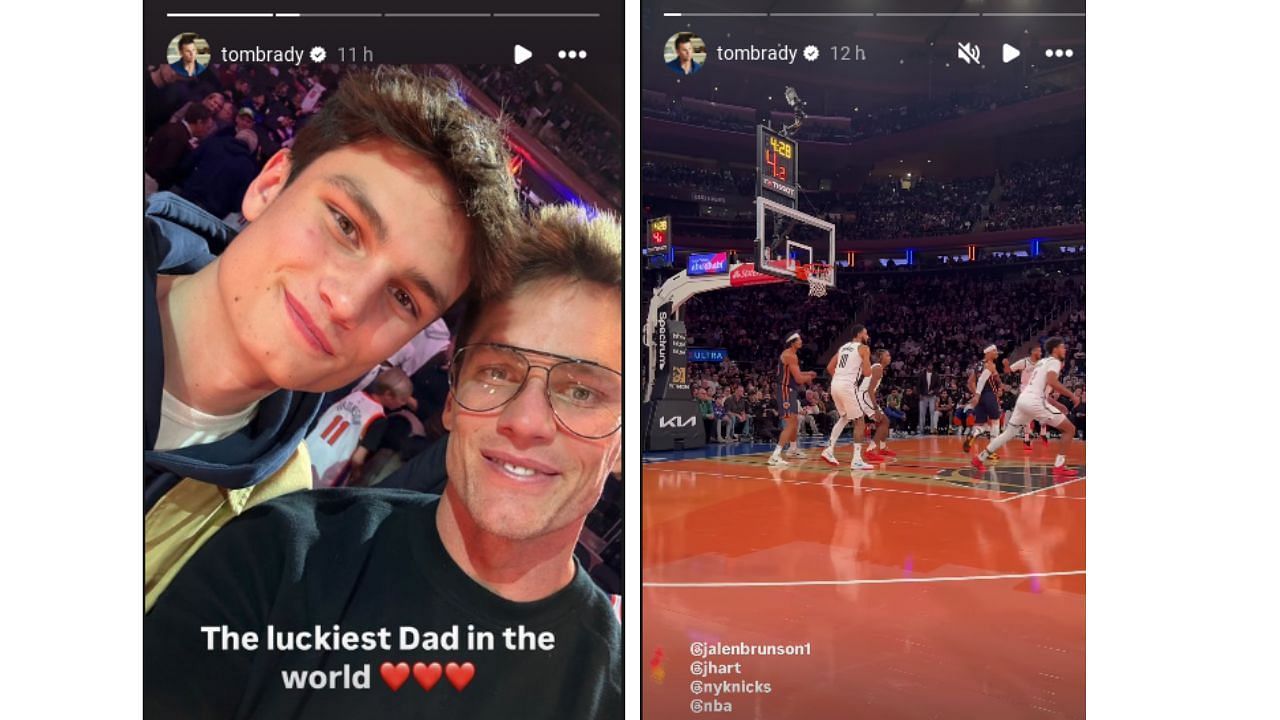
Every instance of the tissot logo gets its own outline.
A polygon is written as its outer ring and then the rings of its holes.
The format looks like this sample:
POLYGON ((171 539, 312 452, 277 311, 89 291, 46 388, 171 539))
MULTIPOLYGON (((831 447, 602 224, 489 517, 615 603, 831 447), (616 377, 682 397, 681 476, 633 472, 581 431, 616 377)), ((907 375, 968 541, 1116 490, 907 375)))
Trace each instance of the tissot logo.
POLYGON ((659 419, 659 427, 664 429, 667 428, 677 428, 690 427, 694 425, 697 419, 693 416, 683 417, 679 416, 673 417, 663 417, 659 419))

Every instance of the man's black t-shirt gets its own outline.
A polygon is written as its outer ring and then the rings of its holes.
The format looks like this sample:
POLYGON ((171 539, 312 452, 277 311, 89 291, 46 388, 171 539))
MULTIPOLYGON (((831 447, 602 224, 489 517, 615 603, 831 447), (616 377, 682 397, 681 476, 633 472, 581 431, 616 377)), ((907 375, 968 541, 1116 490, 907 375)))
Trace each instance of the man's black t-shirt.
POLYGON ((435 524, 439 497, 399 490, 333 489, 291 494, 252 509, 217 533, 191 560, 144 620, 144 701, 147 718, 489 718, 622 718, 621 629, 608 600, 579 565, 570 585, 539 602, 508 602, 469 578, 445 551, 435 524), (267 651, 267 626, 281 631, 374 631, 387 627, 391 649, 267 651), (444 676, 427 692, 411 677, 394 693, 379 674, 382 663, 473 663, 475 676, 460 692, 444 676), (285 689, 283 672, 304 671, 331 684, 368 667, 369 689, 285 689), (460 650, 401 650, 401 627, 413 627, 419 640, 426 631, 442 632, 459 626, 460 650), (534 633, 554 632, 554 650, 505 650, 503 629, 521 626, 534 633), (214 651, 202 626, 225 626, 236 633, 257 632, 258 650, 221 650, 222 634, 214 634, 214 651), (468 629, 493 633, 495 650, 467 650, 468 629))

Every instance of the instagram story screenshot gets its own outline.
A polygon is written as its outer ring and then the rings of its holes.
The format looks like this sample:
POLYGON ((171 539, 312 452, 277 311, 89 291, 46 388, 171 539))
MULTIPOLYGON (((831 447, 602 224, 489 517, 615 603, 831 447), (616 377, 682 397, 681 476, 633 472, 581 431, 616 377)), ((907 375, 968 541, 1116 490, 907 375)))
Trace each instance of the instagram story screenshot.
POLYGON ((143 355, 144 474, 143 705, 148 718, 622 718, 623 152, 622 7, 593 2, 304 2, 246 12, 246 4, 147 2, 143 5, 143 355))
POLYGON ((954 2, 798 3, 664 0, 644 3, 641 30, 642 319, 641 396, 641 699, 644 717, 1079 718, 1085 708, 1085 3, 954 2))

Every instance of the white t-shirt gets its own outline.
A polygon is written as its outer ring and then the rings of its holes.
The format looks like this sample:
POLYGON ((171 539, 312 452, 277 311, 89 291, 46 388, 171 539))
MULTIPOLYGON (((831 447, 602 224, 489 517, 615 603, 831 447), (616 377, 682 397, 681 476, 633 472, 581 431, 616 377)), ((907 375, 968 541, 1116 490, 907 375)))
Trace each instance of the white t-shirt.
POLYGON ((234 433, 248 424, 254 416, 258 406, 257 402, 234 414, 222 416, 207 414, 185 404, 164 390, 162 395, 161 418, 154 450, 166 451, 215 442, 234 433))
POLYGON ((862 361, 859 351, 862 343, 855 341, 843 344, 838 351, 836 366, 833 375, 832 383, 857 385, 862 376, 862 361))
POLYGON ((1041 360, 1036 364, 1032 375, 1024 394, 1028 397, 1038 400, 1043 400, 1046 396, 1046 384, 1048 372, 1061 373, 1062 363, 1055 357, 1050 356, 1041 360))
POLYGON ((323 414, 306 440, 314 475, 314 487, 333 487, 345 474, 352 457, 372 422, 385 415, 385 410, 379 402, 363 391, 356 391, 333 405, 323 414))

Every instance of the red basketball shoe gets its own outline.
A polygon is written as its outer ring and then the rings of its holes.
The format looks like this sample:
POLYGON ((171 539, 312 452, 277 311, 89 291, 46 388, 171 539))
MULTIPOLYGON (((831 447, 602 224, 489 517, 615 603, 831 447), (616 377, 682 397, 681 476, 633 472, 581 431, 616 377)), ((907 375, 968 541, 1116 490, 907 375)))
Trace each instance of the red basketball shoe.
POLYGON ((1052 471, 1055 481, 1071 479, 1076 477, 1080 474, 1076 470, 1069 468, 1065 465, 1060 466, 1055 466, 1052 471))

